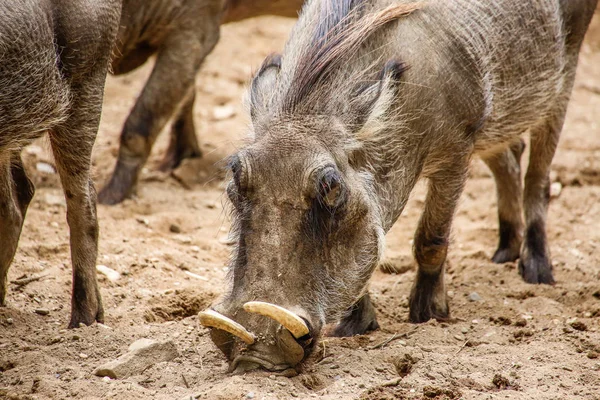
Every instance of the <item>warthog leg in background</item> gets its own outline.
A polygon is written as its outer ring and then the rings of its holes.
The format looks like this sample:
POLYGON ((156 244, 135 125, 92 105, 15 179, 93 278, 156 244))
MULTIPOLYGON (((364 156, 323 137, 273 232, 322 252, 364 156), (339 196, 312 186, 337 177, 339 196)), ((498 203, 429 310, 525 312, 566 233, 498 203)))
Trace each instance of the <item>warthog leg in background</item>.
POLYGON ((521 139, 513 144, 502 153, 483 159, 494 175, 497 191, 497 200, 499 227, 499 242, 498 247, 491 260, 496 263, 503 263, 513 261, 519 258, 523 235, 521 170, 520 163, 525 144, 521 139))
MULTIPOLYGON (((156 138, 174 113, 179 110, 172 132, 175 137, 171 139, 169 151, 174 157, 199 156, 200 154, 194 131, 192 114, 195 88, 195 78, 203 60, 212 50, 219 38, 220 9, 207 12, 199 20, 187 21, 203 28, 199 34, 196 29, 189 29, 182 23, 179 31, 170 35, 158 52, 155 66, 149 79, 126 122, 121 134, 119 154, 116 166, 110 181, 99 193, 99 201, 104 204, 116 204, 132 194, 135 190, 139 174, 149 155, 156 138)), ((179 162, 176 158, 170 160, 163 161, 162 167, 179 162)))
MULTIPOLYGON (((554 281, 546 232, 546 223, 547 211, 550 195, 550 182, 549 175, 551 163, 558 143, 564 120, 567 104, 566 99, 560 106, 554 115, 548 117, 537 125, 531 128, 530 160, 525 179, 524 202, 526 228, 524 242, 521 252, 519 264, 519 271, 525 281, 529 283, 538 283, 553 284, 554 281)), ((569 91, 573 81, 567 84, 569 91)))
POLYGON ((26 212, 34 193, 34 187, 25 172, 20 155, 16 153, 11 156, 0 156, 0 276, 0 306, 5 305, 5 300, 7 289, 7 275, 9 267, 14 257, 26 212))
POLYGON ((452 164, 445 164, 429 177, 428 191, 423 212, 415 235, 413 252, 418 265, 418 270, 415 282, 411 291, 409 302, 409 318, 411 322, 425 322, 432 318, 443 320, 449 318, 449 308, 444 284, 445 262, 447 253, 451 224, 458 201, 464 187, 470 157, 462 155, 460 151, 454 152, 450 148, 447 154, 456 154, 456 158, 452 164))
POLYGON ((179 166, 182 161, 187 158, 197 158, 202 156, 195 129, 193 115, 193 111, 195 96, 195 90, 192 90, 185 102, 181 107, 171 128, 170 143, 164 158, 161 163, 159 169, 164 172, 171 170, 179 166))

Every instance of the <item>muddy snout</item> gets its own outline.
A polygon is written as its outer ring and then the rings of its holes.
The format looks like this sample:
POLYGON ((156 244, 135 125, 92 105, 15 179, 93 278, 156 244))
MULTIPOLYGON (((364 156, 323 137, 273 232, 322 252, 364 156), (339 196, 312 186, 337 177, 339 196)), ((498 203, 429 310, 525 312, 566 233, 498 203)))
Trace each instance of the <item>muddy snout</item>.
POLYGON ((314 344, 313 335, 310 324, 307 320, 296 313, 271 303, 254 301, 245 303, 240 311, 235 314, 235 320, 213 309, 206 310, 198 314, 201 325, 211 328, 211 340, 231 359, 230 372, 241 373, 256 369, 262 369, 281 372, 295 367, 303 361, 310 352, 314 344))

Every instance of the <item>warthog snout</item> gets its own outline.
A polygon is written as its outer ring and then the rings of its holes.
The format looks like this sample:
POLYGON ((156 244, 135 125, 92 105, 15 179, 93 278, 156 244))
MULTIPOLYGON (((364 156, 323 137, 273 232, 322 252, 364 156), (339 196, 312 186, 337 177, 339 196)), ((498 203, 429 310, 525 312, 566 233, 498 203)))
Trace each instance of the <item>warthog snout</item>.
POLYGON ((211 328, 211 339, 231 361, 229 372, 241 373, 260 368, 270 371, 284 371, 294 367, 301 363, 310 352, 314 344, 313 335, 310 324, 303 311, 293 312, 280 306, 265 302, 251 301, 243 304, 242 308, 235 313, 237 321, 214 309, 205 310, 199 314, 200 323, 206 327, 211 328))

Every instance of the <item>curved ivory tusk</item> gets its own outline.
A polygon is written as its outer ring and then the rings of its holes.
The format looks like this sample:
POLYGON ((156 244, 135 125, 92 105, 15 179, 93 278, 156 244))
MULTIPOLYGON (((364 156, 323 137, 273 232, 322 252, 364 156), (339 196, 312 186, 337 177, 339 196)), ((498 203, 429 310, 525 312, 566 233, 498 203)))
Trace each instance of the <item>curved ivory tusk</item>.
POLYGON ((304 320, 294 313, 282 307, 269 303, 257 301, 252 301, 244 304, 243 309, 248 312, 266 316, 278 322, 292 333, 292 334, 296 339, 308 334, 309 330, 304 320))
POLYGON ((247 344, 253 344, 255 340, 254 335, 246 330, 242 325, 227 317, 211 309, 200 312, 198 315, 200 323, 204 326, 220 329, 238 337, 247 344))

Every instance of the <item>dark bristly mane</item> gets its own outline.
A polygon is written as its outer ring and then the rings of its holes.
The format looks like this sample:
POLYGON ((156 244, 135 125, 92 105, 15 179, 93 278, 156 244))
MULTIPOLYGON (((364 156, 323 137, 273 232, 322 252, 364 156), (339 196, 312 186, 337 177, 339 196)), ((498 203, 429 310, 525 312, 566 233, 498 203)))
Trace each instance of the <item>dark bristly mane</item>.
POLYGON ((390 6, 380 11, 365 15, 362 12, 367 2, 366 0, 323 0, 321 4, 321 10, 316 28, 312 45, 301 58, 284 103, 284 109, 289 111, 293 110, 322 82, 326 79, 328 75, 359 48, 369 37, 374 32, 386 24, 421 8, 421 3, 399 4, 390 6))

